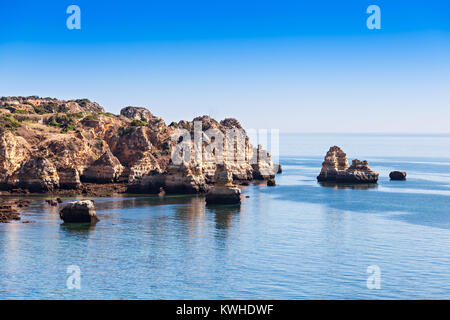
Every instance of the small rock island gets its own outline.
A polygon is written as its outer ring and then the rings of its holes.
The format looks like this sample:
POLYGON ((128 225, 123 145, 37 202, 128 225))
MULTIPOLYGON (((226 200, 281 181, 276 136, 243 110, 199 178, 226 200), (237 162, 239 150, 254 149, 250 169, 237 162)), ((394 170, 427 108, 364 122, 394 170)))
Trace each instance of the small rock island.
POLYGON ((406 180, 407 173, 403 171, 393 171, 391 172, 390 172, 389 176, 391 180, 399 181, 403 181, 406 180))
POLYGON ((332 146, 327 153, 323 162, 321 171, 317 179, 320 182, 352 183, 377 183, 379 175, 376 171, 371 170, 367 161, 361 161, 357 159, 353 160, 351 166, 349 165, 346 153, 338 146, 332 146))

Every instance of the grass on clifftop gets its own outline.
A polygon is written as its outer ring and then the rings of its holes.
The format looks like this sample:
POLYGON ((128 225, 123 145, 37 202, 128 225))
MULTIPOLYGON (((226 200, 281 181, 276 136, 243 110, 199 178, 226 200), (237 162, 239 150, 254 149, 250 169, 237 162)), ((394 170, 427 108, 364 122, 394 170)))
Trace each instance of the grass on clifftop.
POLYGON ((12 115, 4 115, 0 117, 0 127, 12 131, 17 128, 21 126, 21 123, 15 119, 12 115))
POLYGON ((71 116, 67 114, 58 114, 50 117, 47 121, 47 125, 60 128, 62 133, 67 133, 68 131, 75 130, 76 128, 76 124, 72 116, 71 116))
POLYGON ((135 128, 145 126, 147 125, 147 122, 145 121, 135 119, 133 120, 132 120, 128 127, 120 127, 118 130, 118 132, 119 136, 123 136, 128 134, 132 132, 135 128))

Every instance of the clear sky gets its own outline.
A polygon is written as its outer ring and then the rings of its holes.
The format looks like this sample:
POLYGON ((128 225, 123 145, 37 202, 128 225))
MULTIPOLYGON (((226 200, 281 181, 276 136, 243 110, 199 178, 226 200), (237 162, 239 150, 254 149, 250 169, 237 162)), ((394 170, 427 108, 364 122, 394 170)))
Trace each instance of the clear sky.
POLYGON ((101 104, 109 111, 116 113, 127 105, 145 106, 168 123, 205 114, 218 118, 237 117, 246 128, 275 128, 288 132, 367 132, 450 133, 450 0, 406 1, 347 1, 228 0, 116 1, 45 1, 1 0, 0 5, 0 95, 35 95, 65 99, 88 98, 101 104), (381 30, 368 30, 366 8, 373 3, 381 8, 381 30), (81 8, 81 30, 67 30, 67 6, 75 4, 81 8))

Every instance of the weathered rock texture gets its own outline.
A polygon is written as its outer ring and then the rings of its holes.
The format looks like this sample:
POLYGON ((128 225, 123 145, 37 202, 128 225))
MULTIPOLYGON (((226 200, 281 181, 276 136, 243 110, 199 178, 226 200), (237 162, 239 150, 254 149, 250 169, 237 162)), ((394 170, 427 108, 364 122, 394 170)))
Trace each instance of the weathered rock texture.
POLYGON ((112 154, 110 150, 107 150, 101 157, 92 163, 83 173, 82 180, 88 182, 109 183, 117 181, 123 171, 123 167, 118 159, 112 154))
POLYGON ((232 178, 233 176, 230 169, 225 165, 217 165, 217 166, 214 178, 215 183, 214 187, 211 188, 206 195, 206 204, 239 204, 241 201, 241 190, 236 186, 232 184, 233 180, 232 178))
MULTIPOLYGON (((276 168, 273 164, 270 154, 259 146, 255 149, 250 143, 249 138, 237 120, 228 118, 219 122, 207 116, 198 117, 191 121, 181 121, 168 125, 145 108, 130 107, 124 108, 119 116, 108 113, 99 105, 86 99, 66 101, 48 98, 30 97, 1 97, 0 105, 0 190, 63 193, 90 193, 96 185, 120 184, 126 186, 130 192, 149 193, 158 193, 162 187, 167 193, 191 193, 206 192, 213 183, 217 164, 226 164, 234 181, 243 184, 254 179, 270 179, 274 178, 276 168), (186 152, 187 158, 182 163, 172 163, 171 154, 178 151, 180 138, 185 146, 189 144, 190 152, 186 152), (223 134, 241 129, 243 134, 230 140, 217 138, 219 133, 223 134), (200 144, 196 142, 194 129, 200 122, 202 131, 200 144), (191 137, 184 140, 182 133, 179 139, 173 139, 179 132, 189 133, 191 137), (215 144, 222 147, 222 151, 211 146, 215 144)), ((115 190, 124 189, 114 186, 115 190)))
POLYGON ((402 171, 392 171, 389 176, 391 180, 400 180, 398 181, 406 180, 407 173, 402 171))
POLYGON ((59 212, 61 219, 66 223, 95 223, 99 221, 97 217, 93 201, 89 200, 85 200, 83 201, 76 201, 67 203, 59 212))
POLYGON ((15 205, 2 203, 0 206, 0 223, 7 223, 11 221, 12 220, 21 220, 20 215, 18 211, 16 210, 15 205))
POLYGON ((150 111, 145 108, 140 107, 136 107, 128 106, 130 107, 123 108, 120 113, 121 115, 131 119, 139 120, 143 121, 148 122, 154 117, 151 113, 150 111))
POLYGON ((20 188, 27 189, 32 192, 47 192, 59 188, 59 176, 55 167, 51 161, 41 157, 29 160, 24 162, 17 172, 15 176, 13 176, 16 183, 20 188))
POLYGON ((18 207, 19 208, 27 207, 30 203, 32 201, 28 200, 19 200, 7 199, 3 199, 1 200, 0 209, 0 223, 7 223, 13 220, 19 220, 21 219, 18 207))
POLYGON ((370 169, 367 161, 361 161, 357 159, 353 160, 351 166, 349 166, 346 154, 338 146, 332 146, 327 153, 323 162, 321 171, 317 179, 320 182, 334 182, 357 183, 376 183, 379 175, 378 173, 370 169))

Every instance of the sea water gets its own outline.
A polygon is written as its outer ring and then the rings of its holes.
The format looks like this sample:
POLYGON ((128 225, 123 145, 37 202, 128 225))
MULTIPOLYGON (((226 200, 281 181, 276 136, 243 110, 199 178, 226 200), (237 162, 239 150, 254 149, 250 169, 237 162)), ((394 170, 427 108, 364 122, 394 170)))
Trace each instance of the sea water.
POLYGON ((22 212, 22 220, 31 223, 14 222, 0 225, 0 299, 450 299, 450 135, 321 135, 280 134, 280 161, 284 172, 277 176, 277 187, 254 184, 243 188, 244 200, 240 206, 206 206, 203 196, 139 196, 127 195, 117 198, 96 198, 95 203, 100 222, 95 225, 66 225, 59 219, 58 209, 45 203, 43 196, 26 196, 34 202, 22 212), (369 160, 370 167, 380 173, 380 180, 376 186, 322 186, 315 181, 328 147, 340 145, 351 159, 369 160), (390 181, 388 175, 391 170, 408 171, 407 181, 390 181), (380 271, 376 275, 379 286, 373 287, 373 267, 380 271))

